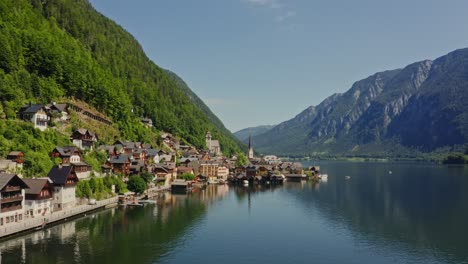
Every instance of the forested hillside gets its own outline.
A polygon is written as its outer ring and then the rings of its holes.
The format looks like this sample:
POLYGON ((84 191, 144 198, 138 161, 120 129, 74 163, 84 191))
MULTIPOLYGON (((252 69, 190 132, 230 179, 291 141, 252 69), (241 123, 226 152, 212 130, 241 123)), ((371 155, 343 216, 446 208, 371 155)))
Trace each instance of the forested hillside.
POLYGON ((198 147, 203 147, 205 134, 209 130, 220 142, 224 152, 231 153, 239 151, 239 147, 229 132, 216 124, 189 97, 166 72, 147 58, 138 42, 120 26, 94 10, 87 0, 0 0, 0 80, 1 118, 15 119, 15 113, 22 105, 31 101, 38 103, 48 103, 65 98, 73 98, 84 101, 111 117, 121 131, 122 136, 129 140, 144 140, 150 132, 139 122, 139 117, 148 117, 153 119, 156 129, 170 132, 185 139, 198 147))

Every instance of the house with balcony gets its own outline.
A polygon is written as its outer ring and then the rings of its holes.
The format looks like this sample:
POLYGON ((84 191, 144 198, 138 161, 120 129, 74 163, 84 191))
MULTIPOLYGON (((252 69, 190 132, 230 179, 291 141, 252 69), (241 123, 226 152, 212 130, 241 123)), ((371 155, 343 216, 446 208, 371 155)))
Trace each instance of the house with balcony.
POLYGON ((24 217, 24 203, 25 189, 28 189, 29 187, 18 175, 9 173, 0 173, 0 226, 7 226, 11 224, 16 223, 23 221, 24 217))
POLYGON ((132 161, 129 155, 122 154, 111 157, 110 159, 106 164, 110 169, 113 173, 117 174, 121 173, 126 176, 130 174, 131 164, 132 161))
POLYGON ((48 178, 51 180, 53 188, 53 200, 52 204, 53 208, 53 211, 57 211, 73 207, 76 205, 75 187, 79 179, 74 170, 73 166, 67 165, 69 166, 56 165, 49 171, 48 178))
POLYGON ((47 112, 43 105, 39 104, 33 104, 31 103, 27 105, 22 107, 17 114, 18 118, 23 119, 21 120, 32 122, 35 128, 37 128, 43 131, 47 129, 49 120, 50 120, 49 115, 48 117, 47 112))
POLYGON ((205 177, 210 181, 216 181, 218 177, 218 169, 219 165, 217 162, 207 161, 202 161, 201 163, 200 161, 199 174, 205 177))
POLYGON ((68 104, 59 104, 55 102, 51 103, 53 104, 49 104, 45 106, 45 108, 50 117, 54 119, 55 120, 65 121, 69 119, 69 117, 68 104))
POLYGON ((24 207, 26 216, 34 218, 35 217, 43 217, 51 213, 53 209, 53 189, 54 189, 52 181, 48 178, 41 178, 37 179, 22 179, 29 187, 25 192, 25 205, 24 207))
POLYGON ((73 166, 74 171, 80 179, 85 179, 90 177, 91 171, 91 166, 88 164, 82 161, 82 152, 78 147, 74 146, 67 146, 63 147, 57 147, 49 154, 53 157, 61 159, 61 165, 65 166, 69 165, 73 166))
POLYGON ((73 132, 70 138, 74 145, 79 148, 82 149, 93 149, 94 145, 98 140, 98 136, 94 133, 89 130, 81 128, 73 132))

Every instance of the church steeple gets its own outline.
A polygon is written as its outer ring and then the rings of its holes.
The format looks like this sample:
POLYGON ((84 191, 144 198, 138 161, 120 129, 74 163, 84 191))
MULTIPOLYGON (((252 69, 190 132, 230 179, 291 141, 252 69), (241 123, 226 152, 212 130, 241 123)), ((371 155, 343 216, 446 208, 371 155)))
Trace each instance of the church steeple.
POLYGON ((253 145, 252 144, 251 135, 249 135, 248 153, 247 154, 248 159, 253 159, 254 157, 253 145))

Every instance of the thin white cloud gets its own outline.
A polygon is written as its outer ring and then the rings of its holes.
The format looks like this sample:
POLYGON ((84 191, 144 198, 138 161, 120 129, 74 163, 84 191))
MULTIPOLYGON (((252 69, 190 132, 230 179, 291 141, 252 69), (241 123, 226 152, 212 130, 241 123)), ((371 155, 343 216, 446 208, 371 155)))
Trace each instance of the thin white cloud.
POLYGON ((277 10, 278 14, 276 16, 276 21, 281 23, 291 18, 296 16, 296 12, 291 10, 288 10, 286 5, 280 0, 243 0, 251 5, 259 7, 265 7, 277 10))
POLYGON ((296 12, 292 11, 287 11, 286 13, 278 15, 276 18, 276 19, 278 22, 282 22, 286 20, 295 16, 296 16, 296 12))
POLYGON ((280 8, 283 6, 276 0, 245 0, 249 3, 253 5, 262 6, 266 6, 272 8, 280 8))

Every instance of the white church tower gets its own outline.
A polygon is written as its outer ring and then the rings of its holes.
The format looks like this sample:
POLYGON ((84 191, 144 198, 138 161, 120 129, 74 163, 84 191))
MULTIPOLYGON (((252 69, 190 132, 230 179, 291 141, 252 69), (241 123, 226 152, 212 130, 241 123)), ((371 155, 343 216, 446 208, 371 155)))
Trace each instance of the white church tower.
POLYGON ((248 159, 253 159, 254 157, 254 152, 251 140, 251 136, 250 134, 249 139, 248 151, 247 155, 248 159))

